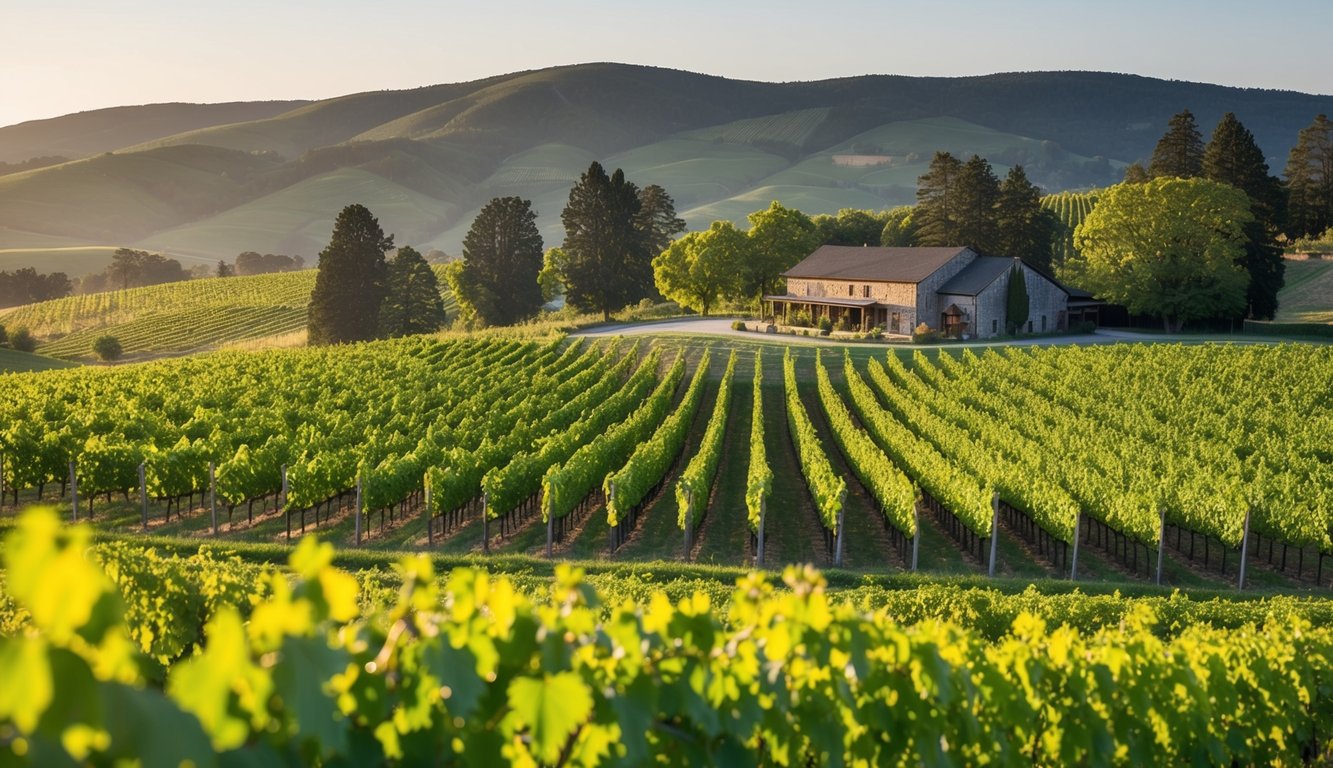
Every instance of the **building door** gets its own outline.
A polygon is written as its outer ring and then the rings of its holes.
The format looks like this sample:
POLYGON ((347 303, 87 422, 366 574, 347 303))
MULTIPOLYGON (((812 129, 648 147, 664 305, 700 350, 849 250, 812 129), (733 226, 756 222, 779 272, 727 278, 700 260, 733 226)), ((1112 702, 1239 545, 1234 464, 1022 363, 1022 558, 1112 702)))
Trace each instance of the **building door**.
POLYGON ((892 312, 890 315, 889 328, 889 332, 895 334, 901 334, 901 314, 898 312, 892 312))

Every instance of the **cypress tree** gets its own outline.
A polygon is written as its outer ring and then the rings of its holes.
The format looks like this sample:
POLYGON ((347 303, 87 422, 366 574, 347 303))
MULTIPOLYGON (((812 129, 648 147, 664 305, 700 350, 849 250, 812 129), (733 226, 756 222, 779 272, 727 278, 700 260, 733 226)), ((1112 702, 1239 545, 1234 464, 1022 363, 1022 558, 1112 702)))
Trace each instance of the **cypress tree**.
POLYGON ((363 205, 353 204, 344 208, 337 217, 330 243, 319 255, 318 271, 308 310, 309 344, 341 343, 375 338, 379 327, 380 312, 385 292, 386 263, 384 253, 393 247, 393 236, 385 236, 376 218, 363 205))
POLYGON ((1147 169, 1148 175, 1154 178, 1166 177, 1195 178, 1202 174, 1203 143, 1193 115, 1187 108, 1169 119, 1167 131, 1157 144, 1147 169))
POLYGON ((1333 224, 1333 122, 1320 113, 1311 125, 1299 132, 1297 144, 1291 150, 1285 172, 1290 197, 1287 221, 1287 235, 1292 238, 1319 236, 1333 224))
POLYGON ((1018 332, 1029 319, 1030 306, 1024 271, 1020 263, 1016 261, 1011 271, 1006 289, 1006 324, 1011 334, 1018 332))
POLYGON ((384 336, 392 337, 435 332, 447 321, 436 275, 419 252, 409 246, 403 246, 387 264, 386 294, 381 311, 381 330, 384 336))
POLYGON ((530 201, 515 196, 492 199, 477 216, 464 239, 462 287, 479 318, 489 325, 506 325, 534 315, 543 305, 538 276, 543 264, 543 242, 536 225, 536 213, 532 210, 530 201))
POLYGON ((1218 124, 1204 152, 1203 163, 1203 177, 1238 188, 1249 197, 1254 221, 1245 225, 1246 242, 1244 255, 1238 263, 1248 274, 1247 304, 1250 316, 1261 319, 1272 319, 1277 309, 1277 295, 1284 283, 1285 264, 1276 237, 1281 230, 1280 217, 1284 204, 1280 180, 1270 175, 1268 165, 1251 132, 1243 126, 1233 113, 1227 113, 1218 124))

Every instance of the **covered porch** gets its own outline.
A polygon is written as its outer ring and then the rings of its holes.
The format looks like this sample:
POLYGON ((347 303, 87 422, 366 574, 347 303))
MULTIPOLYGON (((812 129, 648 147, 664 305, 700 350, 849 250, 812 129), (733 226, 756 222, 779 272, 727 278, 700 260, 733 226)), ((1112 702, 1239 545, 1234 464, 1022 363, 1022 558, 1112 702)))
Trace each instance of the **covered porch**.
POLYGON ((888 327, 889 321, 889 308, 877 303, 876 299, 780 295, 767 295, 762 298, 766 304, 767 314, 781 325, 794 325, 792 321, 807 316, 811 325, 815 325, 823 318, 828 318, 835 328, 842 324, 851 330, 867 331, 876 326, 888 327))

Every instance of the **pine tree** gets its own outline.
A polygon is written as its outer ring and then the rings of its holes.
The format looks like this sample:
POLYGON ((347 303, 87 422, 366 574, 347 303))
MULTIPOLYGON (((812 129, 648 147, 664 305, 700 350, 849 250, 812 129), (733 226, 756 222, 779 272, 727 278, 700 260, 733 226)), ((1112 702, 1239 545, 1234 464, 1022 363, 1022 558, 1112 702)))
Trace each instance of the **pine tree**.
POLYGON ((1123 182, 1131 184, 1145 183, 1152 178, 1141 163, 1136 162, 1126 167, 1124 174, 1123 182))
POLYGON ((1053 213, 1041 206, 1041 190, 1029 180, 1022 166, 1014 165, 1000 185, 995 211, 998 232, 994 252, 999 255, 1017 257, 1041 270, 1050 270, 1053 245, 1059 224, 1053 213))
POLYGON ((408 245, 400 248, 387 266, 386 294, 381 310, 380 322, 382 335, 393 337, 435 332, 446 322, 446 316, 436 275, 420 253, 408 245))
POLYGON ((672 198, 661 185, 651 184, 646 186, 639 192, 640 210, 635 222, 636 227, 644 233, 647 251, 654 257, 666 250, 676 236, 685 230, 686 226, 685 222, 677 216, 672 198))
POLYGON ((1010 273, 1006 290, 1006 326, 1011 334, 1020 332, 1023 326, 1029 319, 1030 308, 1029 295, 1027 290, 1025 273, 1020 263, 1016 261, 1010 273))
POLYGON ((1333 224, 1333 122, 1325 115, 1319 114, 1311 125, 1299 132, 1297 144, 1291 150, 1285 172, 1289 194, 1289 201, 1286 232, 1290 238, 1316 237, 1333 224))
POLYGON ((530 201, 515 197, 494 198, 481 210, 464 239, 462 287, 480 319, 488 325, 508 325, 536 314, 543 302, 538 278, 543 262, 543 242, 536 225, 536 213, 532 210, 530 201))
POLYGON ((1244 255, 1238 263, 1244 267, 1249 276, 1247 295, 1248 314, 1253 318, 1272 319, 1277 309, 1277 295, 1283 286, 1285 266, 1276 238, 1281 229, 1280 217, 1283 207, 1283 191, 1279 179, 1270 175, 1268 165, 1251 132, 1243 126, 1233 113, 1227 113, 1218 124, 1204 152, 1203 163, 1203 177, 1238 188, 1249 197, 1254 220, 1245 226, 1247 241, 1244 255))
POLYGON ((566 232, 562 250, 567 258, 564 277, 567 301, 573 306, 587 310, 600 311, 607 320, 611 312, 650 294, 652 284, 652 268, 645 233, 635 225, 642 206, 637 188, 626 180, 620 168, 609 177, 599 163, 594 161, 571 190, 568 202, 561 216, 566 232))
POLYGON ((957 245, 966 245, 985 253, 997 252, 998 240, 998 229, 996 215, 996 206, 1000 192, 999 183, 988 161, 976 154, 964 164, 959 177, 959 227, 957 245))
POLYGON ((963 171, 963 163, 947 152, 936 152, 926 173, 918 179, 917 199, 918 203, 913 218, 917 228, 916 239, 920 246, 947 246, 960 245, 962 206, 958 191, 959 179, 963 171))
POLYGON ((344 208, 337 217, 330 243, 319 255, 318 271, 308 310, 309 343, 314 344, 340 343, 372 339, 378 333, 380 312, 385 290, 386 264, 384 254, 393 247, 393 235, 385 236, 376 218, 363 205, 353 204, 344 208))
POLYGON ((1202 174, 1203 143, 1193 115, 1187 108, 1169 119, 1167 131, 1157 144, 1147 169, 1148 175, 1154 178, 1166 177, 1195 178, 1202 174))

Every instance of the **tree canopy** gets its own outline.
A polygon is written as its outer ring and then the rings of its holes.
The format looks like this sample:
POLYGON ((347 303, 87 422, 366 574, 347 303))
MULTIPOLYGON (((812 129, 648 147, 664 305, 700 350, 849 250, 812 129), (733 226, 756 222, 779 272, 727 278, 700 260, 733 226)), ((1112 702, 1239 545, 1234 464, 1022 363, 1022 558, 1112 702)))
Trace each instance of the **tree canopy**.
POLYGON ((774 200, 768 208, 753 212, 747 217, 750 227, 746 235, 749 241, 748 256, 738 267, 738 282, 735 290, 740 297, 758 300, 763 294, 776 292, 783 273, 812 253, 821 244, 821 233, 811 218, 797 209, 786 207, 774 200))
POLYGON ((1245 306, 1248 275, 1239 264, 1247 241, 1244 226, 1253 220, 1247 195, 1233 187, 1204 179, 1159 178, 1142 184, 1120 184, 1108 189, 1075 232, 1084 287, 1107 300, 1126 306, 1133 313, 1160 316, 1167 331, 1178 331, 1184 322, 1239 313, 1245 306))
POLYGON ((380 327, 380 314, 385 292, 386 263, 384 254, 393 247, 393 236, 385 236, 376 218, 362 205, 350 204, 338 214, 329 245, 320 253, 318 271, 309 306, 308 332, 310 344, 344 343, 376 338, 380 327))
POLYGON ((567 300, 573 307, 600 312, 609 320, 610 312, 651 294, 653 282, 649 238, 638 225, 642 205, 637 187, 626 180, 620 168, 608 177, 601 164, 594 161, 572 189, 561 217, 566 234, 562 249, 566 257, 563 277, 567 300))
POLYGON ((1203 142, 1194 117, 1189 110, 1185 109, 1171 118, 1166 132, 1157 144, 1147 169, 1148 175, 1154 178, 1170 177, 1183 178, 1195 178, 1202 174, 1203 142))
POLYGON ((436 276, 421 254, 409 245, 398 249, 393 259, 387 264, 386 292, 380 315, 381 333, 386 336, 393 337, 433 332, 440 329, 447 320, 436 276))
POLYGON ((1285 172, 1290 197, 1286 231, 1291 238, 1316 237, 1333 225, 1333 122, 1320 113, 1311 125, 1299 132, 1297 144, 1291 150, 1285 172))
POLYGON ((1278 304, 1277 296, 1284 283, 1285 264, 1276 238, 1281 231, 1286 196, 1279 179, 1271 175, 1266 161, 1251 132, 1243 126, 1233 113, 1227 113, 1220 121, 1203 153, 1202 177, 1238 188, 1248 196, 1254 220, 1246 225, 1245 253, 1240 262, 1250 276, 1247 294, 1248 315, 1261 319, 1270 319, 1275 315, 1278 304))
POLYGON ((714 221, 709 230, 689 233, 671 243, 653 262, 656 285, 665 297, 706 316, 719 299, 736 293, 742 268, 751 253, 751 244, 747 236, 728 221, 714 221))
POLYGON ((1053 247, 1059 224, 1054 214, 1041 205, 1041 189, 1029 181, 1022 165, 1014 165, 1000 184, 994 208, 996 228, 993 251, 999 255, 1017 257, 1042 270, 1050 270, 1053 247))
POLYGON ((1030 311, 1030 301, 1026 283, 1025 271, 1019 263, 1015 263, 1009 274, 1006 290, 1006 327, 1011 335, 1020 332, 1024 324, 1028 322, 1030 311))
POLYGON ((530 201, 515 197, 494 198, 484 206, 469 229, 463 244, 462 274, 459 287, 481 321, 489 325, 508 325, 536 314, 544 303, 538 277, 543 265, 543 242, 536 225, 536 212, 532 210, 530 201))

